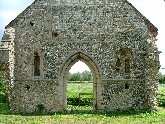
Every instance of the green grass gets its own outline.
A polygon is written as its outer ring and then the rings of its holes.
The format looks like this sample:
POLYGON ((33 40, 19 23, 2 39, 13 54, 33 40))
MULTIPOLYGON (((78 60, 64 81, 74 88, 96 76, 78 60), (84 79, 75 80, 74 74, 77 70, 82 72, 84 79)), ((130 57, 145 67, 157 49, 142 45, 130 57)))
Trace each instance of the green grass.
POLYGON ((158 90, 159 94, 165 94, 165 84, 160 84, 158 90))
POLYGON ((165 106, 165 84, 160 84, 158 90, 158 95, 159 93, 158 98, 158 102, 159 106, 165 106))
POLYGON ((89 113, 73 113, 69 114, 65 113, 61 113, 41 114, 23 114, 19 113, 15 114, 11 113, 8 111, 6 111, 6 106, 5 104, 0 104, 0 108, 5 110, 5 111, 0 110, 0 124, 165 124, 165 108, 159 107, 159 109, 158 111, 154 113, 140 112, 134 112, 128 111, 130 112, 111 113, 107 114, 97 113, 93 114, 89 113))
POLYGON ((91 82, 71 82, 67 83, 67 103, 68 101, 67 108, 69 110, 92 110, 93 108, 92 102, 93 94, 93 83, 91 82), (89 95, 79 95, 82 93, 89 93, 89 95), (73 104, 75 105, 72 105, 73 104))
MULTIPOLYGON (((93 93, 93 83, 89 82, 85 82, 81 83, 73 82, 75 83, 67 83, 67 98, 79 98, 79 93, 93 93)), ((90 97, 91 99, 91 96, 87 95, 88 96, 83 96, 87 98, 90 97)))
MULTIPOLYGON (((137 111, 116 112, 115 112, 103 114, 101 113, 79 113, 81 112, 71 113, 69 114, 65 112, 63 113, 58 113, 40 114, 41 113, 34 114, 16 113, 12 113, 9 111, 8 110, 7 105, 4 103, 0 103, 0 124, 165 124, 165 107, 158 107, 158 111, 154 113, 137 111)), ((159 93, 164 93, 165 89, 165 85, 160 85, 159 89, 159 93)), ((84 109, 82 105, 82 109, 84 109)))
POLYGON ((93 106, 91 105, 77 106, 71 105, 67 105, 67 109, 70 110, 92 110, 93 108, 93 106))

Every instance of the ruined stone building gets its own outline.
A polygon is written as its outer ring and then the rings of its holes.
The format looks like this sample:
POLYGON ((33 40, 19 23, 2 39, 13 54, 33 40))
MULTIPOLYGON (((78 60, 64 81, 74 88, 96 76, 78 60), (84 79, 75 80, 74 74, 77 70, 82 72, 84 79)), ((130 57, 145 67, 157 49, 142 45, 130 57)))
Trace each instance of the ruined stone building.
POLYGON ((8 94, 9 106, 12 111, 16 110, 29 112, 33 112, 37 111, 37 106, 42 104, 46 112, 53 112, 66 110, 66 105, 67 101, 66 96, 66 77, 70 68, 79 60, 83 61, 91 69, 93 76, 93 111, 109 111, 133 109, 156 109, 157 103, 156 98, 158 83, 159 59, 159 52, 155 43, 158 29, 131 4, 126 0, 36 0, 6 26, 2 40, 2 44, 0 48, 0 58, 1 72, 3 67, 9 67, 5 70, 9 73, 8 79, 11 81, 8 85, 8 94))

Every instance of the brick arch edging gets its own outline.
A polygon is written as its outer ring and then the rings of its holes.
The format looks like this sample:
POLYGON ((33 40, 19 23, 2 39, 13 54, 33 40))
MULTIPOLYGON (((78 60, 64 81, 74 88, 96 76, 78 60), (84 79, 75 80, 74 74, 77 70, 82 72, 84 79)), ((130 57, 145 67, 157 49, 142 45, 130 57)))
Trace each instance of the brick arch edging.
POLYGON ((74 64, 80 60, 81 61, 85 63, 90 69, 92 73, 93 77, 93 111, 96 111, 101 105, 100 99, 101 91, 101 72, 100 68, 97 63, 94 59, 93 57, 82 51, 74 51, 70 53, 63 62, 61 68, 60 67, 59 78, 59 87, 61 92, 60 96, 63 96, 60 101, 60 102, 63 106, 63 109, 66 110, 67 105, 66 88, 67 81, 66 78, 68 73, 70 69, 74 64))

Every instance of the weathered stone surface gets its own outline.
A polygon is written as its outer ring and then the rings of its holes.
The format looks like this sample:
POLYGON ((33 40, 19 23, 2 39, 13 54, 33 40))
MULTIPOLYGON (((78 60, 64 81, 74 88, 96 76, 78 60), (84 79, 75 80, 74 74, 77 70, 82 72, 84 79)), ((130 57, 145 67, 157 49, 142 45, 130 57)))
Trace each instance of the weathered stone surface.
MULTIPOLYGON (((93 73, 94 93, 93 92, 94 100, 94 110, 107 111, 119 110, 124 110, 132 108, 137 109, 145 109, 149 108, 153 110, 156 109, 156 95, 158 84, 159 56, 159 52, 155 44, 157 29, 129 3, 124 0, 94 1, 95 0, 83 1, 74 1, 37 0, 7 26, 6 29, 3 40, 8 42, 7 46, 3 43, 7 50, 9 50, 8 55, 11 85, 10 90, 10 106, 11 110, 18 110, 30 112, 38 111, 37 105, 43 105, 45 111, 61 111, 66 108, 66 75, 73 64, 79 60, 81 60, 87 64, 93 73)), ((2 50, 0 50, 0 57, 3 57, 2 50)), ((2 59, 1 61, 7 61, 2 59)))
POLYGON ((1 62, 7 64, 9 59, 9 54, 8 50, 4 49, 0 49, 1 62))
POLYGON ((45 81, 39 80, 33 81, 27 80, 29 81, 16 81, 14 82, 15 84, 13 88, 12 94, 11 94, 13 98, 12 97, 11 105, 10 103, 11 110, 22 110, 28 112, 32 112, 37 111, 38 108, 36 107, 39 105, 43 105, 44 107, 44 111, 54 112, 55 111, 59 111, 61 110, 63 105, 60 104, 58 100, 60 96, 59 95, 58 86, 58 82, 54 80, 49 80, 45 81), (16 89, 18 90, 15 90, 16 89))
POLYGON ((102 104, 109 112, 109 108, 111 108, 111 111, 116 110, 120 110, 133 109, 131 108, 138 109, 148 109, 149 107, 147 101, 148 103, 148 94, 146 94, 147 87, 145 81, 146 80, 129 80, 125 79, 127 80, 107 80, 103 81, 102 87, 103 89, 102 95, 103 99, 102 104))

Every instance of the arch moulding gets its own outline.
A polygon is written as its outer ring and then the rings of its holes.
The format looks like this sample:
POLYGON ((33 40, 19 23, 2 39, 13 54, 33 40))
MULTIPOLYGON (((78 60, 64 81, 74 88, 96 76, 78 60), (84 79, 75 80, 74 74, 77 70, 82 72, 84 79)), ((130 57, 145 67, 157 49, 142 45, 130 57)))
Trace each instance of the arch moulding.
POLYGON ((67 99, 66 95, 67 87, 67 74, 68 74, 70 69, 76 62, 81 61, 85 63, 88 66, 92 73, 93 77, 93 109, 94 111, 98 109, 99 104, 101 104, 101 102, 98 102, 102 100, 100 98, 101 94, 101 77, 100 72, 101 72, 99 67, 98 66, 97 62, 93 59, 94 58, 81 51, 75 51, 68 55, 68 56, 64 61, 60 70, 59 76, 59 84, 60 92, 60 96, 62 96, 60 100, 61 104, 63 105, 63 109, 66 110, 67 106, 67 99))

